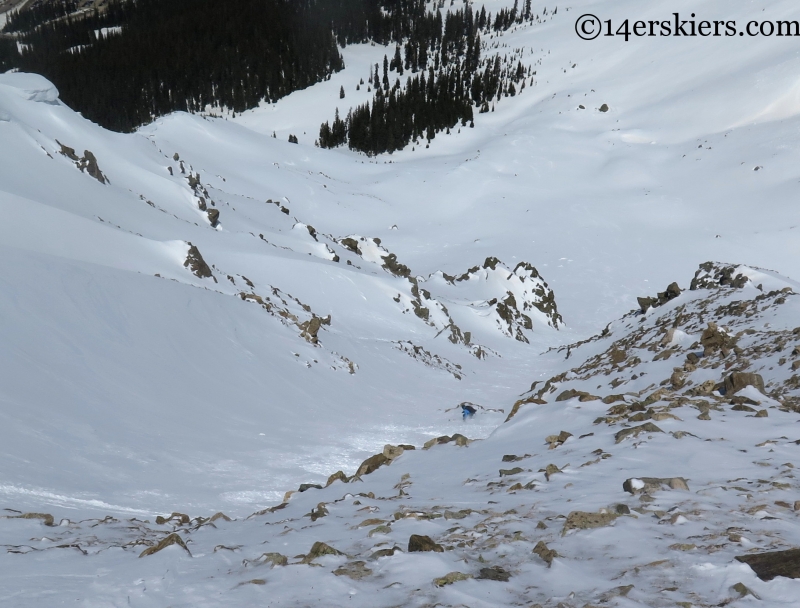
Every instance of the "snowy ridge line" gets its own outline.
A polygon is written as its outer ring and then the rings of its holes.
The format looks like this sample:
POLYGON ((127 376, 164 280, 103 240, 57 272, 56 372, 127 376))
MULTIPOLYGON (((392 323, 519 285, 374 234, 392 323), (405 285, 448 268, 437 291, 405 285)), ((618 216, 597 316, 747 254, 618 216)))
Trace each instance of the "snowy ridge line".
MULTIPOLYGON (((798 284, 773 272, 744 266, 708 262, 700 265, 686 294, 675 282, 656 297, 638 297, 640 307, 605 328, 602 333, 577 343, 551 349, 550 353, 565 353, 565 360, 571 360, 576 367, 548 379, 537 392, 533 384, 528 396, 515 403, 512 415, 527 402, 539 402, 568 386, 578 386, 602 375, 614 377, 608 384, 615 391, 655 369, 662 375, 671 367, 668 377, 637 392, 605 396, 603 402, 623 401, 626 395, 637 397, 660 386, 654 395, 661 397, 671 391, 682 392, 688 396, 707 396, 730 389, 725 378, 709 379, 721 365, 726 374, 741 374, 747 381, 773 369, 765 358, 770 344, 777 343, 776 352, 781 352, 800 335, 800 327, 755 330, 752 319, 789 302, 798 284), (675 355, 685 355, 686 360, 679 368, 665 362, 675 355), (742 300, 733 299, 735 294, 745 296, 742 300), (715 360, 711 355, 721 356, 723 361, 715 360)), ((800 369, 800 363, 790 363, 790 357, 783 356, 777 359, 779 369, 760 381, 760 390, 770 397, 783 400, 783 406, 791 410, 800 410, 800 399, 796 393, 800 385, 794 372, 800 369)), ((558 394, 557 401, 579 396, 582 402, 601 399, 591 393, 570 388, 558 394)), ((795 347, 789 356, 800 356, 800 347, 795 347)))

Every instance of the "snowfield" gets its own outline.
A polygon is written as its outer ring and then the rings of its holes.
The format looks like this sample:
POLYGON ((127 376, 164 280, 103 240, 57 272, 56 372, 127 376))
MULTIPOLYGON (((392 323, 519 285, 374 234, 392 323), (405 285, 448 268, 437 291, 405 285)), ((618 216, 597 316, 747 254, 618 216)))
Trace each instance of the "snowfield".
POLYGON ((541 20, 483 40, 486 49, 518 54, 537 71, 534 84, 452 133, 379 158, 313 146, 321 123, 371 97, 355 87, 391 49, 363 44, 342 49, 347 68, 327 81, 236 117, 172 114, 129 135, 106 132, 61 103, 53 85, 35 74, 0 73, 0 506, 0 604, 111 606, 623 606, 800 605, 800 582, 756 572, 737 557, 800 547, 800 486, 795 478, 800 438, 800 243, 796 202, 800 185, 799 56, 792 38, 576 38, 574 20, 586 12, 604 19, 662 19, 696 10, 699 19, 800 19, 796 2, 751 4, 580 0, 568 6, 532 7, 541 20), (462 402, 478 409, 471 421, 461 420, 462 402))

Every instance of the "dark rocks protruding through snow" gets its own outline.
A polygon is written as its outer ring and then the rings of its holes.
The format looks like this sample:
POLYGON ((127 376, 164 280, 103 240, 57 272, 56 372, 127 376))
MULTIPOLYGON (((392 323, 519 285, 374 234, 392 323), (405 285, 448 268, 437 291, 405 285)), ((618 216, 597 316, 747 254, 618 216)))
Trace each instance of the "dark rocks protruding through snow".
POLYGON ((440 545, 434 542, 429 536, 413 534, 409 537, 408 552, 444 552, 444 548, 440 545))
POLYGON ((690 290, 705 289, 715 289, 721 287, 741 288, 745 286, 749 280, 747 277, 740 273, 734 274, 736 270, 737 266, 724 264, 710 261, 701 264, 690 284, 690 290))
POLYGON ((765 393, 764 381, 761 374, 741 372, 733 372, 724 379, 724 389, 725 395, 732 395, 741 390, 747 386, 753 386, 763 394, 765 393))
POLYGON ((186 259, 183 266, 189 268, 191 272, 200 278, 213 278, 213 276, 210 268, 201 255, 198 248, 190 242, 188 242, 189 248, 186 259))
POLYGON ((740 556, 736 556, 737 561, 747 564, 756 574, 762 581, 769 581, 779 576, 796 579, 800 578, 800 549, 792 549, 790 550, 778 551, 740 556))
POLYGON ((673 282, 668 286, 664 292, 659 292, 655 298, 651 297, 638 297, 637 301, 643 314, 650 308, 655 308, 661 306, 671 300, 676 298, 681 294, 681 290, 677 283, 673 282))

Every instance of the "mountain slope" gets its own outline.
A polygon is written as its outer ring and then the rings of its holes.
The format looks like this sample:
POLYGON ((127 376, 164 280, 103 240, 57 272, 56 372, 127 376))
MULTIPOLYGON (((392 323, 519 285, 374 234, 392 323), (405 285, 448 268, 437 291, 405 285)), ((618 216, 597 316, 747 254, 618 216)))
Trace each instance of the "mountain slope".
MULTIPOLYGON (((333 209, 314 214, 312 205, 295 193, 329 179, 297 169, 294 160, 267 164, 284 145, 224 122, 177 116, 169 121, 184 133, 185 144, 164 149, 156 136, 110 134, 81 120, 57 101, 55 89, 40 77, 10 73, 0 80, 5 133, 2 243, 9 263, 5 266, 4 318, 19 320, 7 327, 4 354, 9 379, 4 385, 7 455, 18 463, 4 482, 4 492, 18 499, 56 494, 55 502, 87 506, 93 501, 116 505, 123 511, 169 507, 172 502, 190 500, 200 509, 221 503, 239 515, 279 496, 294 479, 318 480, 332 466, 350 466, 391 438, 420 442, 449 430, 460 418, 459 401, 487 402, 498 388, 487 389, 478 373, 487 370, 507 379, 506 395, 518 392, 504 356, 555 332, 554 322, 534 306, 546 301, 550 315, 557 314, 552 293, 534 270, 517 271, 493 260, 492 281, 482 275, 467 281, 484 285, 465 302, 457 287, 431 294, 426 282, 389 251, 393 240, 353 236, 345 215, 333 209), (74 471, 80 482, 51 469, 54 460, 74 471), (193 138, 211 138, 220 144, 194 144, 193 138), (31 434, 38 419, 50 421, 31 434), (513 307, 503 303, 515 292, 513 307), (90 462, 93 475, 81 472, 90 462)), ((499 413, 487 413, 472 432, 483 435, 502 419, 499 413)))
POLYGON ((538 393, 545 399, 529 400, 485 441, 470 441, 459 435, 428 441, 424 451, 386 445, 382 453, 365 461, 353 477, 339 472, 322 485, 287 493, 283 503, 235 521, 220 513, 195 517, 179 512, 152 518, 59 519, 63 515, 11 513, 0 522, 9 552, 0 558, 9 577, 48 566, 43 590, 26 589, 16 596, 17 605, 37 605, 58 581, 59 591, 91 603, 146 605, 316 605, 323 592, 327 606, 531 605, 560 606, 598 605, 651 606, 746 604, 758 599, 771 605, 795 605, 798 582, 788 578, 762 579, 737 557, 790 549, 800 542, 796 523, 798 486, 792 461, 799 441, 793 431, 800 403, 797 283, 763 271, 737 266, 732 277, 744 277, 744 287, 715 284, 678 294, 662 306, 629 314, 589 341, 542 356, 562 371, 538 393), (89 587, 82 581, 102 564, 104 571, 89 587), (671 368, 677 364, 684 375, 678 383, 671 368), (625 358, 608 355, 625 348, 625 358))
MULTIPOLYGON (((50 528, 37 520, 3 519, 3 599, 16 605, 40 605, 65 585, 88 605, 190 605, 313 604, 320 596, 302 585, 329 585, 337 603, 380 595, 385 605, 550 603, 717 604, 733 597, 729 587, 739 581, 773 603, 792 603, 794 582, 759 583, 733 555, 797 545, 791 461, 796 401, 796 309, 793 280, 800 276, 795 198, 798 178, 796 54, 789 38, 578 40, 573 19, 587 11, 608 19, 659 18, 695 9, 690 3, 577 2, 525 25, 483 41, 487 48, 518 54, 537 71, 535 83, 466 127, 391 155, 372 157, 312 145, 321 122, 369 98, 355 86, 392 49, 364 44, 341 49, 347 67, 324 82, 234 118, 175 113, 126 136, 105 131, 61 104, 50 82, 22 73, 0 74, 0 315, 2 508, 77 520, 111 516, 121 521, 50 528), (324 483, 338 469, 348 476, 387 443, 416 445, 457 433, 483 442, 418 450, 356 482, 292 496, 285 508, 243 522, 248 515, 279 504, 288 488, 324 483), (188 536, 191 560, 176 547, 138 561, 142 547, 163 538, 173 526, 135 523, 175 511, 204 517, 221 510, 238 521, 207 526, 188 536), (352 556, 322 558, 325 568, 293 566, 253 574, 243 562, 274 551, 298 562, 319 539, 352 556), (605 528, 560 536, 568 512, 608 508, 651 509, 605 528), (394 556, 374 566, 368 557, 380 541, 406 549, 411 532, 464 551, 394 556), (391 522, 396 508, 358 493, 397 497, 403 489, 410 510, 444 517, 408 519, 373 534, 349 527, 371 517, 391 522), (687 479, 691 495, 652 489, 654 504, 623 493, 622 482, 646 477, 687 479), (509 586, 469 579, 437 589, 431 581, 452 571, 480 575, 479 556, 513 574, 509 586), (718 391, 733 371, 759 373, 768 396, 744 388, 736 404, 718 391), (709 259, 738 263, 706 267, 697 284, 726 283, 723 289, 686 291, 694 271, 709 259), (330 572, 360 560, 374 573, 358 583, 330 572), (550 569, 531 552, 540 539, 565 556, 550 569), (650 422, 665 432, 619 442, 615 433, 650 422), (478 511, 461 531, 443 513, 467 508, 478 511), (635 568, 663 559, 672 564, 637 581, 635 568), (103 549, 96 557, 70 549, 30 551, 60 544, 103 549), (710 321, 731 330, 706 336, 719 350, 699 346, 710 321), (629 599, 602 595, 632 583, 629 599), (475 418, 462 422, 460 403, 476 407, 475 418), (330 513, 307 527, 320 501, 330 513), (641 315, 639 297, 661 304, 641 315), (682 305, 687 316, 666 339, 682 305), (395 489, 405 472, 415 485, 395 489), (45 584, 42 563, 57 568, 45 584), (503 463, 508 454, 531 458, 503 463), (85 585, 101 569, 105 579, 85 585)), ((735 7, 708 1, 703 18, 797 19, 793 3, 735 7)))

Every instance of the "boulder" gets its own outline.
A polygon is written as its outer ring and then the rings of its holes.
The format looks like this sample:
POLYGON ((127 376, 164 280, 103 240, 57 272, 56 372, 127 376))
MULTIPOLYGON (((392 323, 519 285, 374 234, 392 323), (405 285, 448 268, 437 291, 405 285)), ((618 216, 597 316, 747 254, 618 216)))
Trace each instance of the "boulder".
POLYGON ((352 252, 360 255, 361 253, 358 242, 357 240, 351 237, 347 237, 340 240, 339 241, 340 244, 352 252))
POLYGON ((649 308, 657 306, 658 302, 657 299, 650 297, 637 297, 637 302, 639 306, 642 313, 646 313, 649 308))
POLYGON ((383 454, 376 454, 365 460, 359 467, 355 475, 358 477, 372 473, 380 467, 391 462, 392 461, 383 454))
POLYGON ((562 473, 562 470, 554 464, 548 464, 545 469, 545 477, 548 482, 553 474, 562 473))
POLYGON ((649 308, 655 308, 660 306, 677 297, 681 294, 681 290, 675 281, 668 286, 664 292, 659 292, 656 297, 637 297, 637 302, 642 313, 646 313, 649 308))
POLYGON ((468 445, 472 440, 463 435, 456 433, 451 437, 451 441, 455 442, 456 445, 460 447, 464 447, 468 445))
POLYGON ((280 566, 282 567, 288 565, 288 558, 280 553, 272 552, 264 553, 256 559, 250 560, 244 560, 244 565, 257 565, 270 564, 271 568, 280 566))
POLYGON ((344 483, 348 483, 349 480, 344 472, 340 470, 330 476, 329 477, 325 485, 325 488, 329 486, 334 482, 338 480, 342 481, 344 483))
POLYGON ((306 491, 310 489, 323 489, 322 485, 310 483, 304 483, 299 486, 298 491, 299 492, 301 493, 306 491))
POLYGON ((442 577, 437 578, 433 580, 433 584, 437 587, 442 587, 446 585, 452 584, 459 581, 467 580, 473 578, 473 576, 468 574, 463 573, 456 571, 449 573, 442 577))
POLYGON ((219 218, 220 214, 219 210, 215 209, 208 209, 207 214, 208 220, 212 227, 216 228, 219 222, 219 218))
POLYGON ((186 514, 178 512, 173 512, 169 517, 157 516, 155 520, 157 525, 162 525, 170 522, 174 520, 181 525, 185 525, 190 523, 190 517, 186 514))
POLYGON ((573 435, 567 431, 562 431, 557 435, 552 435, 545 438, 545 442, 549 444, 549 449, 554 449, 559 446, 566 442, 567 439, 573 435))
POLYGON ((440 545, 434 542, 429 536, 413 534, 409 537, 408 552, 444 552, 444 548, 440 545))
POLYGON ((429 440, 424 444, 422 449, 426 450, 435 445, 444 444, 449 443, 453 439, 448 436, 440 436, 440 437, 429 440))
POLYGON ((615 434, 615 443, 619 443, 629 437, 637 437, 641 432, 654 433, 662 433, 663 431, 653 423, 648 422, 644 424, 636 427, 624 429, 615 434))
POLYGON ((781 576, 795 579, 800 578, 800 549, 792 549, 788 550, 778 551, 739 556, 735 556, 737 561, 747 564, 756 574, 762 581, 769 581, 776 577, 781 576))
POLYGON ((366 562, 362 561, 356 561, 354 562, 350 562, 340 567, 333 571, 333 574, 337 576, 346 576, 354 580, 360 580, 372 574, 372 570, 366 567, 366 562))
POLYGON ((606 526, 612 523, 619 515, 615 513, 605 512, 607 513, 600 513, 573 511, 567 517, 562 532, 562 536, 566 535, 570 530, 577 529, 592 529, 606 526))
POLYGON ((557 402, 565 401, 577 397, 582 402, 592 401, 601 399, 598 397, 590 394, 586 392, 573 389, 567 389, 557 396, 556 401, 557 402))
POLYGON ((394 555, 396 551, 400 550, 397 546, 389 549, 381 549, 376 551, 370 555, 370 560, 376 560, 383 557, 390 557, 394 555))
POLYGON ((735 345, 735 339, 719 329, 715 323, 709 322, 707 327, 701 335, 700 342, 704 349, 703 356, 708 357, 720 350, 723 357, 728 355, 730 351, 735 345))
POLYGON ((405 450, 402 446, 395 446, 390 444, 386 444, 383 449, 383 454, 387 459, 391 461, 395 459, 401 455, 405 450))
POLYGON ((507 582, 510 578, 510 573, 503 568, 498 566, 492 566, 480 569, 479 574, 476 578, 480 580, 490 580, 502 582, 507 582))
POLYGON ((323 542, 318 541, 313 544, 311 549, 307 555, 303 557, 302 561, 299 563, 308 564, 318 557, 325 555, 343 555, 343 553, 323 542))
POLYGON ((743 372, 737 372, 732 373, 724 379, 723 387, 726 395, 732 395, 749 385, 754 387, 764 395, 765 389, 763 378, 760 374, 743 372))
POLYGON ((683 477, 667 478, 657 478, 643 477, 641 478, 631 478, 626 480, 623 484, 623 490, 632 494, 651 494, 654 492, 668 489, 689 491, 688 482, 683 477))
POLYGON ((325 320, 315 315, 310 319, 297 325, 301 331, 301 336, 309 342, 313 344, 318 344, 318 333, 325 320))
POLYGON ((555 557, 559 557, 559 554, 555 550, 548 548, 545 542, 540 540, 537 544, 532 551, 535 555, 536 554, 544 561, 548 564, 548 567, 552 565, 552 562, 555 557))

